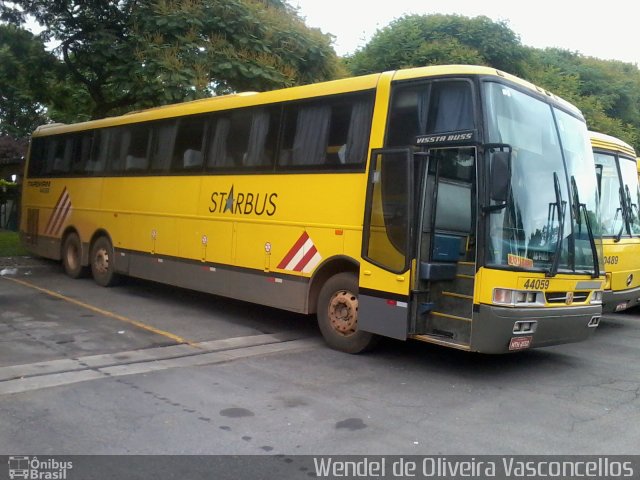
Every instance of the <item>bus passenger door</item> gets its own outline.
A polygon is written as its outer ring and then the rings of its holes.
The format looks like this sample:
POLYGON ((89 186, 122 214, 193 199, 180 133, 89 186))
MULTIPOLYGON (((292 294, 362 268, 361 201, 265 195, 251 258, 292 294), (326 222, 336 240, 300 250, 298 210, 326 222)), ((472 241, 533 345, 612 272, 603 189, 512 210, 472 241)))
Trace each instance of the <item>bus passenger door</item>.
POLYGON ((404 340, 409 335, 409 323, 411 280, 411 270, 414 264, 413 260, 415 221, 415 205, 414 154, 411 148, 373 150, 367 192, 363 232, 362 259, 360 270, 358 304, 358 329, 364 331, 404 340))
POLYGON ((416 273, 413 284, 412 301, 413 310, 410 334, 423 335, 462 346, 468 346, 470 341, 476 261, 476 181, 476 150, 473 146, 431 149, 416 156, 417 185, 421 186, 415 197, 419 206, 417 218, 416 273))

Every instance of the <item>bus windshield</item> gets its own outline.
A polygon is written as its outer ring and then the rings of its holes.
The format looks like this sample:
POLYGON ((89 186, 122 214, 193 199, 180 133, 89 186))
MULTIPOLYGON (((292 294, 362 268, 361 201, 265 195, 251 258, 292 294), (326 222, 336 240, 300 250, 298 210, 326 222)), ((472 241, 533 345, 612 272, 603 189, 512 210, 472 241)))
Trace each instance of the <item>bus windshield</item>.
MULTIPOLYGON (((488 243, 487 264, 495 266, 545 272, 552 276, 559 272, 572 273, 594 273, 599 257, 594 236, 597 232, 599 218, 595 167, 586 126, 584 122, 534 97, 499 83, 486 82, 483 88, 487 127, 488 143, 507 146, 511 150, 510 167, 510 188, 505 202, 492 201, 492 206, 488 215, 488 243)), ((493 148, 489 148, 487 153, 491 157, 493 148)))
POLYGON ((640 235, 640 213, 639 209, 640 199, 640 192, 638 184, 638 179, 636 175, 636 164, 635 160, 620 156, 619 160, 621 176, 623 180, 622 184, 622 194, 626 203, 628 226, 630 234, 635 236, 640 235))

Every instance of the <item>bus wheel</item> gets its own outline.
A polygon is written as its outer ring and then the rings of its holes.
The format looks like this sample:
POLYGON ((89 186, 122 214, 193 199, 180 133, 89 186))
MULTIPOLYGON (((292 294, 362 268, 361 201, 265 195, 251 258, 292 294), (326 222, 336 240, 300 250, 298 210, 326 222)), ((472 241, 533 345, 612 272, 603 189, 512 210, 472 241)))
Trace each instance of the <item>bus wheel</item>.
POLYGON ((62 245, 62 263, 66 274, 70 277, 75 279, 80 278, 86 273, 86 269, 82 265, 82 248, 80 239, 76 232, 72 232, 65 236, 62 245))
POLYGON ((112 245, 109 239, 103 236, 98 238, 94 243, 91 249, 90 260, 92 274, 96 283, 105 287, 113 286, 117 281, 117 275, 114 269, 114 254, 112 245))
POLYGON ((331 348, 348 353, 360 353, 373 347, 379 338, 374 334, 358 330, 358 282, 355 274, 345 272, 333 276, 325 283, 320 291, 318 299, 318 310, 317 314, 319 327, 326 342, 331 348))

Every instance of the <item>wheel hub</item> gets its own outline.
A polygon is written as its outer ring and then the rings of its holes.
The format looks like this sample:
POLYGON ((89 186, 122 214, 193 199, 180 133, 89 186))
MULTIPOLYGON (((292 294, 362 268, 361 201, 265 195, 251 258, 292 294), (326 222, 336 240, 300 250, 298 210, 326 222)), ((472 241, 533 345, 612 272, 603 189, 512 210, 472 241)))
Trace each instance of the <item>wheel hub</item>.
POLYGON ((343 335, 349 335, 355 333, 357 329, 357 322, 358 300, 356 295, 346 290, 342 290, 334 294, 329 305, 329 319, 334 330, 343 335))
POLYGON ((94 263, 95 267, 98 272, 103 273, 107 272, 109 267, 109 255, 106 249, 100 247, 96 252, 94 263))

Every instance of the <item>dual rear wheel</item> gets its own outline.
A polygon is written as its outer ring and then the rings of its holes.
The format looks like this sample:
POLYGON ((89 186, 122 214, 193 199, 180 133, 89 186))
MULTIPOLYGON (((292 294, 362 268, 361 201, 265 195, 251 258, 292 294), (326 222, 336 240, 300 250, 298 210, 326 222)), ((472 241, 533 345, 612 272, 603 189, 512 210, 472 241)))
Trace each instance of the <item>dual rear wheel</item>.
MULTIPOLYGON (((91 246, 89 256, 89 268, 95 282, 100 285, 106 287, 114 285, 117 281, 118 277, 115 271, 115 260, 113 248, 110 240, 105 236, 100 236, 95 240, 91 246)), ((70 278, 80 278, 86 274, 88 269, 82 265, 82 246, 78 233, 72 232, 65 236, 62 246, 62 261, 65 272, 70 278)))

